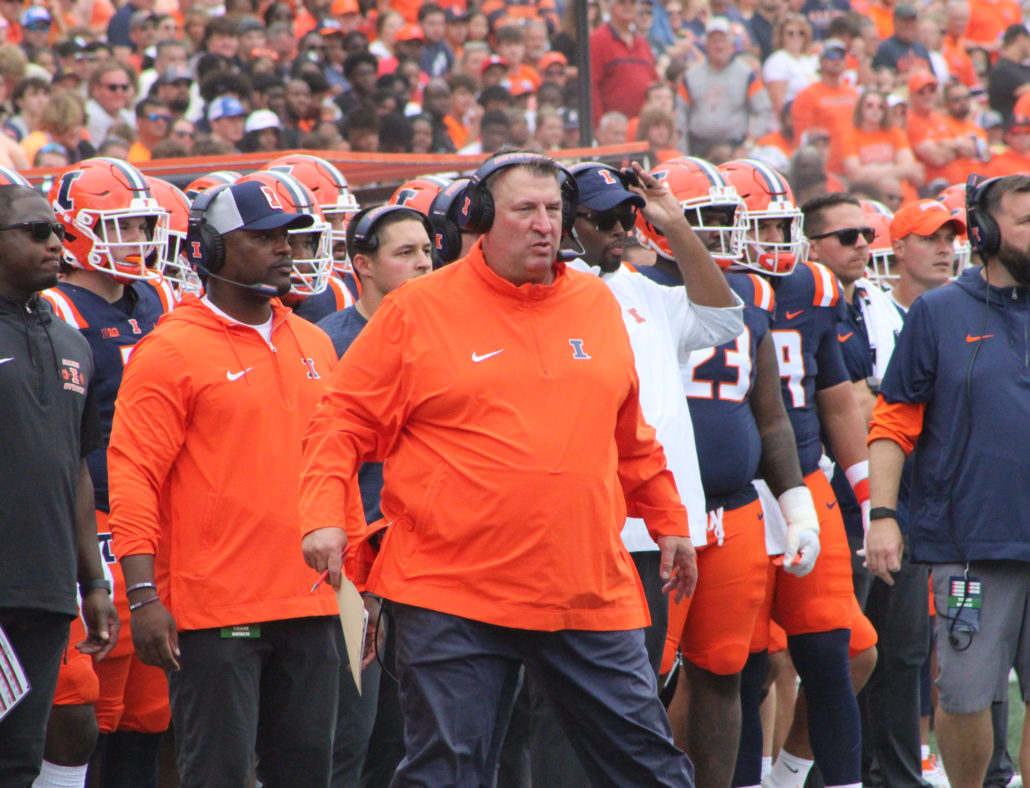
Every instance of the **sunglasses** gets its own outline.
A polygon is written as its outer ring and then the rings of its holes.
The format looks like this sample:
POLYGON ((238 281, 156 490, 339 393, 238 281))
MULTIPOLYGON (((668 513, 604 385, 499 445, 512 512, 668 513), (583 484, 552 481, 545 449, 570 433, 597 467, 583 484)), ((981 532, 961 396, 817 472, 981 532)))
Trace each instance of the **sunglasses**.
POLYGON ((40 32, 49 30, 51 26, 50 23, 42 22, 34 23, 24 26, 25 30, 40 32))
POLYGON ((853 246, 857 243, 859 235, 863 237, 867 243, 872 243, 875 237, 875 230, 870 227, 862 227, 860 228, 846 228, 818 235, 810 236, 809 240, 818 240, 827 238, 831 236, 835 236, 840 244, 845 247, 849 247, 853 246))
POLYGON ((129 84, 106 84, 102 86, 108 90, 113 92, 118 91, 127 91, 131 88, 129 84))
POLYGON ((636 210, 632 208, 628 210, 620 211, 610 210, 602 213, 578 212, 577 217, 591 221, 599 232, 610 232, 618 222, 625 232, 629 232, 636 223, 636 210))
POLYGON ((147 115, 147 120, 154 122, 158 121, 162 121, 166 123, 170 123, 172 119, 172 116, 167 114, 151 113, 147 115))
POLYGON ((65 234, 65 229, 64 225, 58 222, 41 221, 37 221, 17 223, 0 227, 0 231, 4 231, 18 229, 23 229, 28 230, 33 240, 37 242, 45 242, 53 235, 57 235, 58 238, 63 241, 65 234))
POLYGON ((174 130, 172 133, 174 136, 182 138, 191 138, 191 139, 195 137, 195 133, 190 131, 182 130, 174 130))
POLYGON ((843 60, 845 57, 845 51, 837 48, 833 48, 822 52, 822 57, 829 60, 843 60))

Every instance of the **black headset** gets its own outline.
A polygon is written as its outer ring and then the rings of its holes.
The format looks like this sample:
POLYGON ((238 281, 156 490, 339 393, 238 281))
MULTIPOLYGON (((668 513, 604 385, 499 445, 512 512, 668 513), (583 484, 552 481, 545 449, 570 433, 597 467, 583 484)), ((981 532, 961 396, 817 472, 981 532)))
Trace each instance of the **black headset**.
POLYGON ((483 234, 489 230, 494 220, 495 210, 493 198, 485 183, 490 176, 508 167, 538 164, 557 168, 562 197, 562 235, 571 233, 574 223, 579 191, 575 178, 569 170, 546 155, 521 151, 495 155, 482 164, 472 176, 462 199, 458 216, 460 227, 472 233, 483 234))
POLYGON ((967 231, 972 253, 979 254, 984 263, 1001 248, 1001 232, 996 220, 987 211, 985 207, 986 192, 1004 176, 984 179, 973 173, 966 182, 965 200, 967 231))
POLYGON ((376 252, 379 245, 379 238, 375 233, 376 225, 387 215, 403 211, 410 219, 421 221, 429 239, 432 245, 434 234, 433 226, 425 215, 413 208, 401 205, 384 204, 370 209, 357 217, 356 224, 352 221, 348 228, 348 252, 352 258, 356 254, 376 252), (354 227, 353 233, 349 228, 354 227))
POLYGON ((462 246, 461 229, 458 223, 458 210, 463 196, 470 181, 468 178, 462 178, 454 181, 441 190, 432 201, 429 211, 429 219, 434 231, 434 243, 439 261, 443 264, 453 262, 459 258, 462 246))
POLYGON ((222 236, 207 223, 206 213, 217 196, 230 185, 226 184, 206 189, 198 194, 192 203, 187 232, 187 255, 190 262, 203 272, 217 273, 225 263, 225 246, 222 236))

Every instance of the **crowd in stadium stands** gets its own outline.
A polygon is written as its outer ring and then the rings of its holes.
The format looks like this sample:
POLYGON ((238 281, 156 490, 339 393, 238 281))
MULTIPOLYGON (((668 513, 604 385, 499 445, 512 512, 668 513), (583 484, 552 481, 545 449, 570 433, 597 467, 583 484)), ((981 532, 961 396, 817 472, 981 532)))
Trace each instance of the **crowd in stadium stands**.
POLYGON ((0 0, 0 372, 0 403, 22 423, 55 432, 72 411, 76 428, 49 454, 22 435, 0 454, 0 532, 14 549, 0 553, 0 628, 24 658, 35 695, 0 717, 0 786, 247 786, 469 785, 919 788, 1017 785, 1030 766, 1030 724, 1018 753, 1006 751, 1009 668, 1030 701, 1030 504, 1021 488, 1030 377, 1030 33, 1018 0, 586 0, 590 41, 579 41, 572 0, 224 0, 53 0, 46 5, 0 0), (405 181, 384 206, 360 205, 333 153, 489 154, 481 167, 405 181), (220 169, 179 188, 142 172, 150 160, 266 153, 249 174, 220 169), (359 585, 369 617, 360 668, 350 665, 332 594, 343 572, 359 585), (595 147, 646 142, 632 162, 559 164, 550 155, 579 145, 585 127, 595 147), (59 167, 42 200, 21 172, 59 167), (63 386, 70 413, 47 414, 46 386, 63 386), (92 533, 95 517, 104 577, 93 554, 68 534, 92 533), (158 759, 171 729, 177 769, 158 759), (578 48, 589 47, 590 74, 577 73, 578 48))
MULTIPOLYGON (((235 1, 219 4, 144 0, 115 7, 107 0, 27 6, 10 0, 0 16, 3 128, 10 140, 0 140, 0 165, 18 168, 67 165, 99 153, 139 163, 152 159, 300 148, 389 153, 491 152, 506 144, 552 150, 579 142, 580 115, 573 4, 539 0, 513 2, 359 3, 354 0, 311 0, 305 3, 235 1)), ((960 180, 970 171, 1013 172, 1025 164, 1030 44, 1017 0, 954 0, 916 4, 879 0, 716 2, 589 1, 593 138, 600 142, 647 141, 651 164, 686 153, 719 162, 742 155, 756 156, 783 172, 793 172, 795 189, 806 194, 824 182, 903 192, 906 201, 960 180)))

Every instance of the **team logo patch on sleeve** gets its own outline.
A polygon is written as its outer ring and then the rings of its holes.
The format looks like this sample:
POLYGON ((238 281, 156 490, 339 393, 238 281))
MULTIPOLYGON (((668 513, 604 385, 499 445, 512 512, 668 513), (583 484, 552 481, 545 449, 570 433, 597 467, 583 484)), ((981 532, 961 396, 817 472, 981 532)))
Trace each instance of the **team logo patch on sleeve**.
POLYGON ((86 381, 85 377, 82 373, 80 363, 74 360, 62 358, 60 375, 64 383, 62 388, 81 394, 85 394, 86 388, 86 381))

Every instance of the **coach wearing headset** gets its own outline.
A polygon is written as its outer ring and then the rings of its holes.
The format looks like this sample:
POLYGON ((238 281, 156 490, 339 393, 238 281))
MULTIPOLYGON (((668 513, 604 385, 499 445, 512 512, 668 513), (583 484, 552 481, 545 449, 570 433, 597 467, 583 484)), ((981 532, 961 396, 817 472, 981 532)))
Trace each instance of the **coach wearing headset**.
POLYGON ((483 235, 466 258, 391 293, 342 359, 306 435, 302 492, 303 550, 309 564, 338 584, 343 551, 366 531, 354 478, 361 461, 385 460, 381 509, 389 526, 368 579, 369 590, 385 598, 395 629, 406 751, 393 785, 482 785, 492 780, 523 663, 550 696, 592 779, 599 784, 692 786, 691 765, 673 744, 642 639, 647 616, 642 590, 619 534, 626 512, 643 517, 661 548, 665 587, 681 596, 694 588, 696 568, 684 511, 654 432, 642 419, 633 356, 617 302, 600 279, 568 270, 557 260, 560 240, 574 220, 576 187, 572 176, 545 155, 516 152, 491 157, 473 176, 461 205, 464 228, 483 235))
POLYGON ((952 285, 931 290, 913 302, 881 386, 870 433, 871 524, 866 539, 866 566, 889 584, 900 567, 902 544, 895 510, 903 461, 909 453, 916 458, 908 501, 912 560, 931 564, 936 612, 940 694, 936 731, 947 776, 954 788, 982 786, 993 748, 990 706, 1014 664, 1025 682, 1030 673, 1030 535, 1030 466, 1025 449, 1030 435, 1030 223, 1030 176, 1015 175, 967 185, 967 222, 972 249, 980 255, 985 265, 965 270, 952 285))
POLYGON ((339 664, 335 638, 337 604, 326 587, 312 594, 310 572, 296 553, 301 437, 336 359, 329 337, 273 299, 289 291, 292 266, 287 231, 311 226, 310 215, 286 213, 270 187, 255 181, 219 187, 200 194, 194 202, 187 239, 188 255, 206 281, 205 298, 188 297, 134 349, 119 392, 108 455, 111 495, 110 525, 125 574, 134 644, 141 661, 167 669, 181 786, 247 786, 256 744, 258 779, 265 785, 323 787, 329 783, 332 733, 336 718, 339 664))

